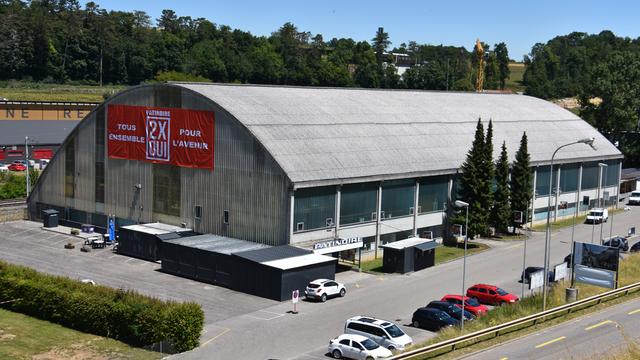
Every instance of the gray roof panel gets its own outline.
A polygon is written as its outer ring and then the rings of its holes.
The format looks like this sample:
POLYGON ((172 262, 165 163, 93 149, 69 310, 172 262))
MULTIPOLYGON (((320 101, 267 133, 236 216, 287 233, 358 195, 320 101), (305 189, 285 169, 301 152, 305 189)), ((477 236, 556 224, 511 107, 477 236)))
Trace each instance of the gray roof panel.
POLYGON ((204 95, 222 107, 238 120, 265 146, 296 186, 306 186, 426 175, 460 168, 472 143, 478 117, 482 118, 486 128, 489 118, 494 122, 494 159, 499 156, 501 143, 505 141, 512 162, 523 132, 527 132, 532 164, 547 164, 553 152, 559 146, 582 138, 595 137, 596 152, 586 145, 577 145, 563 149, 555 156, 558 162, 582 161, 610 158, 621 158, 622 154, 594 128, 571 112, 544 100, 522 95, 396 90, 375 90, 344 88, 325 88, 181 83, 176 84, 204 95))

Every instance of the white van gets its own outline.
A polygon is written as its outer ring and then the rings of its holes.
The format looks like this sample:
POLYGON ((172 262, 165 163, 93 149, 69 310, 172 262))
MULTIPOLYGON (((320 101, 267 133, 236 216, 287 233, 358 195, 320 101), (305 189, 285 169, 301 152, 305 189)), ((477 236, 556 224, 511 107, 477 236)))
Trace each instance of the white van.
POLYGON ((586 218, 586 223, 591 223, 596 224, 604 222, 607 222, 608 218, 608 209, 599 208, 595 208, 590 210, 586 218))
POLYGON ((361 335, 369 338, 377 343, 381 346, 391 350, 403 350, 412 344, 412 338, 407 335, 399 326, 391 322, 374 318, 361 316, 357 316, 346 320, 344 334, 352 334, 361 335))
POLYGON ((640 191, 633 191, 630 196, 629 199, 628 204, 631 205, 640 205, 640 191))

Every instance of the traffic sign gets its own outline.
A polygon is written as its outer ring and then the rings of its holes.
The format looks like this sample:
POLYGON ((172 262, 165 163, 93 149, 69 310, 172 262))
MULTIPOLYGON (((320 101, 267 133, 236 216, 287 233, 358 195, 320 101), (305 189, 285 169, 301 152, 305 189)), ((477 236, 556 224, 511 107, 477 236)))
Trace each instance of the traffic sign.
POLYGON ((299 290, 293 290, 292 293, 292 303, 294 304, 298 303, 299 299, 299 290))

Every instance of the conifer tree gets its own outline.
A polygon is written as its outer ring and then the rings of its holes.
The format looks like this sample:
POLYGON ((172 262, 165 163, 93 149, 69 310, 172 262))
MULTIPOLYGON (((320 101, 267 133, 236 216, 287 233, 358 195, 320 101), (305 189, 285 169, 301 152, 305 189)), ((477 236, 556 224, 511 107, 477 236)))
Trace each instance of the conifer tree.
POLYGON ((502 145, 501 155, 496 164, 496 170, 495 174, 496 184, 496 189, 494 195, 494 203, 491 214, 491 224, 494 226, 496 233, 506 233, 511 222, 510 190, 509 185, 509 167, 508 156, 505 141, 502 145))
POLYGON ((481 235, 488 235, 489 232, 490 216, 493 206, 493 198, 495 169, 493 159, 493 129, 492 120, 490 119, 487 128, 482 156, 483 160, 482 166, 482 170, 480 174, 481 188, 478 194, 483 211, 480 215, 481 219, 481 223, 484 227, 484 230, 480 231, 481 235))
MULTIPOLYGON (((527 146, 527 137, 525 131, 521 139, 520 146, 516 154, 515 161, 513 167, 511 179, 511 210, 524 212, 528 209, 533 190, 532 177, 530 166, 530 157, 527 146)), ((528 221, 525 217, 524 222, 528 221)))

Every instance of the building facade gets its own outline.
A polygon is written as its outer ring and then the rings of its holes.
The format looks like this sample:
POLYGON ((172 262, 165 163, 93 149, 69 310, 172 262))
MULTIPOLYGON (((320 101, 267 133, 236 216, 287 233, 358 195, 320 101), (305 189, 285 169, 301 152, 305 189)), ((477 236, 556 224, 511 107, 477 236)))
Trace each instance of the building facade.
POLYGON ((122 92, 94 109, 71 133, 42 175, 28 201, 31 218, 39 219, 43 209, 59 209, 61 218, 71 223, 90 223, 104 227, 108 216, 115 216, 117 226, 158 221, 188 227, 199 233, 209 233, 271 245, 294 244, 307 248, 321 240, 358 237, 364 240, 365 249, 376 252, 377 245, 416 235, 435 238, 443 235, 447 205, 453 200, 459 169, 469 151, 478 119, 493 121, 494 144, 505 142, 512 161, 523 132, 527 132, 536 192, 530 210, 535 221, 544 218, 550 209, 556 217, 571 214, 578 205, 580 212, 597 205, 599 198, 614 204, 622 154, 594 128, 575 115, 549 102, 521 95, 237 85, 174 83, 138 86, 122 92), (595 137, 595 149, 580 144, 560 150, 554 160, 554 186, 549 190, 549 161, 556 147, 587 137, 595 137), (554 206, 547 210, 550 195, 554 206))

